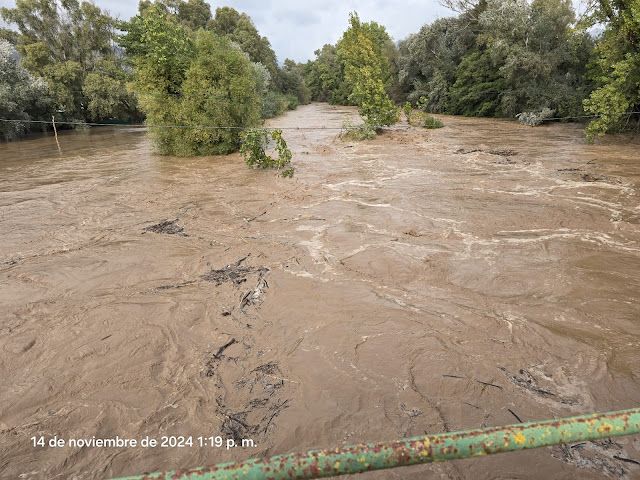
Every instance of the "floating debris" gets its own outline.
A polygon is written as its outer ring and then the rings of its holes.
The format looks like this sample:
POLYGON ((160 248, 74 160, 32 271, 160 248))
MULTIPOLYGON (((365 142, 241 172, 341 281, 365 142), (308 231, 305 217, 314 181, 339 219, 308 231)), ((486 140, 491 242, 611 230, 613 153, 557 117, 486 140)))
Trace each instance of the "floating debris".
POLYGON ((511 382, 517 386, 543 397, 548 398, 560 403, 568 405, 576 405, 580 403, 577 398, 563 396, 547 388, 542 388, 536 378, 526 369, 520 369, 518 374, 511 373, 506 369, 502 367, 499 367, 511 382))
POLYGON ((213 269, 209 272, 201 276, 202 279, 214 283, 218 286, 227 282, 231 282, 235 285, 239 285, 243 283, 247 280, 248 276, 255 273, 262 274, 266 273, 269 270, 265 267, 255 267, 243 266, 242 263, 251 255, 247 255, 234 263, 227 265, 221 269, 213 269))
POLYGON ((262 297, 269 286, 264 276, 269 270, 265 268, 260 270, 259 277, 256 287, 253 289, 248 291, 242 296, 239 307, 241 312, 245 306, 258 304, 262 302, 262 297))
POLYGON ((566 463, 571 464, 583 469, 589 469, 597 471, 611 478, 626 478, 628 472, 627 468, 633 468, 640 463, 625 456, 624 448, 621 444, 610 439, 600 441, 584 442, 572 445, 562 445, 556 446, 551 449, 552 456, 566 463))
POLYGON ((491 154, 492 155, 502 156, 506 157, 510 156, 514 156, 518 154, 518 152, 514 150, 510 149, 493 149, 487 150, 479 148, 473 149, 468 149, 460 148, 454 153, 463 154, 465 155, 478 152, 491 154))
POLYGON ((188 236, 184 232, 184 228, 178 225, 178 220, 177 218, 173 220, 165 220, 159 223, 147 227, 143 230, 149 232, 165 234, 173 235, 188 236))

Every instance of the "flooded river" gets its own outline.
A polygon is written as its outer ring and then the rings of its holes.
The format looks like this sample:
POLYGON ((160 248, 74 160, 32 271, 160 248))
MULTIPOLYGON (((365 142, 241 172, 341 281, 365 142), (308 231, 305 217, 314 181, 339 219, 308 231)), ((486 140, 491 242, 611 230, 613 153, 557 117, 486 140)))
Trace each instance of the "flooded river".
MULTIPOLYGON (((640 398, 640 142, 621 138, 587 146, 577 125, 551 125, 533 128, 496 120, 442 117, 446 127, 435 131, 401 128, 367 142, 341 141, 336 130, 287 130, 284 134, 294 154, 295 178, 282 180, 271 171, 249 171, 238 155, 183 159, 155 156, 144 132, 118 128, 61 134, 61 155, 50 136, 0 146, 0 478, 63 478, 92 479, 208 464, 256 456, 539 419, 639 406, 640 398), (32 447, 31 436, 64 438, 140 438, 176 435, 253 439, 255 448, 118 448, 32 447)), ((371 473, 362 479, 503 479, 640 478, 640 437, 371 473)), ((314 103, 272 121, 275 126, 340 126, 353 110, 314 103)))

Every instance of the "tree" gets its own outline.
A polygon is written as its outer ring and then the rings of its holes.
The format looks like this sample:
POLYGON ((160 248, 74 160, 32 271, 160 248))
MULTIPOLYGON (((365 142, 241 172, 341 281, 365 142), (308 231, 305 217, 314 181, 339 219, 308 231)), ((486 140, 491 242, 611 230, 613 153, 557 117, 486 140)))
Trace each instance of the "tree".
POLYGON ((475 45, 477 34, 477 28, 469 28, 469 20, 462 18, 445 18, 436 20, 430 25, 423 26, 418 33, 411 35, 399 44, 399 79, 401 88, 405 96, 414 104, 423 98, 422 106, 429 112, 443 113, 449 110, 449 91, 456 79, 457 68, 465 54, 475 45))
POLYGON ((174 15, 161 5, 155 4, 144 8, 123 27, 127 33, 122 37, 122 43, 132 57, 135 69, 134 84, 157 147, 160 153, 180 156, 222 154, 237 150, 240 145, 240 132, 242 128, 256 125, 260 120, 260 98, 259 69, 238 46, 210 31, 201 29, 195 32, 188 28, 174 15), (175 128, 153 128, 154 125, 170 127, 175 128))
POLYGON ((48 94, 46 83, 42 80, 34 77, 19 64, 17 52, 13 46, 5 40, 0 40, 0 117, 12 120, 19 120, 25 122, 0 122, 0 135, 6 140, 12 140, 29 131, 33 126, 27 122, 31 120, 48 119, 51 100, 48 94))
POLYGON ((156 0, 155 2, 151 0, 141 0, 139 4, 139 11, 142 12, 151 6, 156 5, 167 13, 175 16, 178 21, 184 26, 192 30, 196 30, 200 28, 207 28, 208 24, 212 18, 210 6, 203 0, 156 0))
POLYGON ((114 48, 115 34, 114 30, 115 20, 91 3, 75 0, 16 0, 16 8, 1 8, 0 13, 5 21, 16 26, 18 31, 13 38, 25 68, 33 74, 44 79, 48 85, 54 100, 52 108, 63 118, 84 121, 93 121, 115 117, 126 118, 136 115, 135 99, 125 88, 128 77, 123 61, 114 48), (104 82, 110 88, 96 88, 96 75, 105 77, 104 82), (84 86, 89 75, 89 85, 84 86))
POLYGON ((379 40, 379 30, 366 24, 362 24, 357 14, 352 12, 349 19, 350 26, 343 35, 337 46, 338 58, 344 66, 345 81, 351 88, 349 99, 359 106, 360 113, 367 123, 373 126, 378 127, 395 123, 398 119, 399 111, 387 94, 385 86, 385 74, 388 64, 384 58, 379 40))
POLYGON ((239 45, 241 49, 249 55, 251 61, 261 63, 268 69, 274 81, 276 81, 278 74, 278 69, 276 56, 267 38, 260 35, 253 22, 249 16, 244 13, 240 13, 231 7, 221 7, 216 9, 215 17, 208 23, 208 28, 217 34, 239 45))
POLYGON ((261 118, 261 102, 257 90, 257 83, 252 64, 247 57, 227 40, 210 32, 200 31, 196 33, 195 50, 195 57, 188 70, 182 89, 183 96, 180 107, 180 122, 187 125, 205 125, 238 127, 238 129, 225 129, 189 128, 183 132, 185 145, 174 152, 180 155, 198 155, 225 154, 238 150, 241 144, 240 128, 258 125, 261 118))
POLYGON ((327 43, 322 48, 315 51, 315 60, 305 65, 305 81, 311 92, 312 99, 318 101, 324 101, 334 104, 349 105, 353 103, 349 101, 350 91, 344 77, 344 68, 339 59, 337 54, 336 47, 327 43))
POLYGON ((494 65, 498 68, 504 87, 500 97, 499 115, 513 117, 520 112, 548 108, 555 111, 560 116, 582 115, 581 100, 588 94, 585 66, 581 60, 590 53, 591 44, 584 33, 576 32, 572 27, 575 23, 575 15, 570 0, 534 0, 530 3, 524 0, 488 0, 486 10, 478 17, 482 30, 482 41, 491 55, 494 65))
POLYGON ((592 67, 592 77, 598 86, 584 102, 585 110, 589 113, 600 116, 587 126, 587 137, 592 139, 605 133, 619 130, 623 128, 628 117, 625 112, 640 110, 640 0, 596 0, 592 6, 592 11, 586 22, 587 27, 598 23, 606 25, 604 32, 598 40, 596 48, 596 57, 592 67))
POLYGON ((578 116, 582 114, 582 101, 589 93, 591 86, 586 70, 593 43, 586 33, 575 28, 576 19, 570 0, 445 0, 444 4, 461 13, 455 18, 437 20, 400 43, 400 78, 402 90, 413 103, 421 98, 421 106, 427 111, 469 115, 513 117, 522 112, 553 110, 557 116, 578 116))

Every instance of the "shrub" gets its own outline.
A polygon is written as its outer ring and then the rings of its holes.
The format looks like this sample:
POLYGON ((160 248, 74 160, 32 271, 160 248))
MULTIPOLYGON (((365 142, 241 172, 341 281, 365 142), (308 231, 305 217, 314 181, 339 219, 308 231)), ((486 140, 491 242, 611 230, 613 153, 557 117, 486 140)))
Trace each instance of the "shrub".
POLYGON ((0 40, 0 117, 13 120, 19 120, 25 122, 0 122, 0 140, 12 140, 29 131, 30 127, 29 120, 36 119, 51 119, 48 115, 52 102, 48 95, 48 90, 44 81, 33 76, 26 71, 18 61, 18 55, 14 47, 4 40, 0 40))
POLYGON ((543 123, 547 119, 548 119, 554 116, 555 111, 545 107, 542 110, 538 111, 523 112, 516 115, 516 117, 522 124, 530 126, 537 126, 543 123))
POLYGON ((275 91, 269 91, 263 96, 262 103, 262 117, 266 119, 276 117, 288 110, 294 110, 299 106, 299 101, 296 95, 290 94, 285 94, 275 91))
POLYGON ((441 128, 445 125, 441 121, 430 115, 422 111, 418 110, 411 113, 408 120, 410 125, 415 126, 419 126, 424 128, 431 129, 441 128))
POLYGON ((376 131, 370 124, 366 123, 355 125, 348 121, 343 124, 343 129, 340 134, 340 138, 359 141, 372 139, 376 137, 376 131))
POLYGON ((423 127, 429 129, 435 129, 444 127, 444 125, 441 121, 434 117, 430 115, 426 115, 423 122, 423 127))
POLYGON ((294 110, 298 107, 299 103, 299 100, 297 96, 292 94, 288 94, 284 96, 287 102, 287 109, 290 110, 294 110))
POLYGON ((228 40, 209 31, 200 30, 194 34, 179 23, 156 3, 131 20, 127 36, 123 40, 133 58, 135 69, 134 84, 149 125, 180 125, 188 128, 152 128, 150 132, 160 153, 181 156, 223 154, 238 150, 241 142, 240 133, 243 128, 257 125, 260 120, 260 94, 256 69, 247 56, 228 40))
POLYGON ((408 122, 410 117, 413 108, 410 102, 406 101, 408 102, 405 102, 402 108, 407 120, 408 122))
POLYGON ((290 166, 292 154, 286 143, 282 135, 282 130, 277 129, 272 131, 271 134, 265 129, 256 128, 247 130, 243 135, 243 141, 240 152, 244 158, 247 165, 251 168, 275 168, 279 170, 282 177, 292 177, 294 173, 294 168, 290 166), (270 140, 275 140, 275 149, 278 155, 276 159, 266 153, 270 140))

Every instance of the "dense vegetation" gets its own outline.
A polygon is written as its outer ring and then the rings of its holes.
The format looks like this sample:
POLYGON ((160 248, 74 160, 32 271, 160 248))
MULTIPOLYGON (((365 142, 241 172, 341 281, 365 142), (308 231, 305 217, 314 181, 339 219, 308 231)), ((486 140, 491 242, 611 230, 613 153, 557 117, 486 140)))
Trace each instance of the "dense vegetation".
MULTIPOLYGON (((260 35, 250 17, 229 7, 218 8, 213 16, 209 4, 202 0, 176 0, 140 1, 138 14, 127 22, 118 22, 90 2, 77 0, 16 0, 16 7, 0 9, 1 17, 15 29, 0 29, 0 61, 3 67, 0 77, 0 117, 16 120, 50 120, 53 114, 60 121, 89 122, 138 121, 145 117, 149 125, 255 126, 264 118, 272 117, 310 101, 310 94, 303 79, 301 67, 288 59, 280 69, 268 39, 260 35)), ((161 152, 182 155, 221 153, 237 150, 240 144, 240 130, 222 130, 210 128, 151 128, 152 134, 161 152)), ((2 123, 0 133, 6 139, 12 139, 34 128, 28 122, 2 123)))
MULTIPOLYGON (((60 120, 84 122, 115 118, 127 120, 137 115, 136 97, 126 89, 126 84, 130 75, 125 66, 124 59, 116 46, 115 21, 91 3, 66 0, 58 4, 53 1, 41 0, 17 0, 15 9, 1 8, 0 13, 5 21, 16 26, 18 31, 4 31, 0 33, 18 52, 20 60, 18 68, 28 72, 30 77, 42 82, 38 94, 38 106, 29 98, 15 98, 16 106, 10 109, 22 113, 22 119, 11 115, 7 117, 25 120, 47 116, 49 120, 54 113, 60 120)), ((18 133, 28 131, 29 124, 15 124, 13 131, 4 130, 5 137, 11 138, 18 133)), ((6 56, 6 44, 1 55, 6 56)), ((0 109, 4 112, 6 105, 0 105, 0 109)))
POLYGON ((87 0, 16 0, 15 8, 1 8, 0 15, 11 29, 0 29, 0 118, 14 120, 0 124, 0 135, 8 140, 46 125, 28 121, 55 119, 70 122, 146 121, 151 125, 179 125, 183 128, 151 128, 161 152, 187 155, 228 152, 239 149, 242 129, 259 125, 261 121, 313 100, 358 106, 366 125, 356 133, 367 138, 375 128, 396 122, 399 104, 406 102, 426 113, 444 113, 476 116, 515 117, 532 126, 552 117, 591 117, 586 131, 590 137, 638 126, 638 117, 627 113, 640 110, 640 0, 591 0, 586 13, 577 19, 570 0, 441 0, 458 15, 437 20, 395 44, 382 24, 361 21, 356 13, 350 15, 348 28, 336 45, 325 45, 315 52, 315 59, 302 65, 287 59, 280 65, 268 39, 260 35, 250 17, 229 7, 218 7, 213 14, 206 0, 141 0, 138 14, 127 22, 119 22, 87 0), (194 126, 235 126, 231 129, 198 128, 194 126))
MULTIPOLYGON (((519 117, 524 123, 535 124, 547 117, 573 117, 577 119, 593 114, 598 116, 587 128, 588 135, 592 136, 633 126, 633 117, 626 113, 640 110, 640 0, 592 0, 587 15, 579 21, 569 0, 443 0, 445 4, 459 13, 456 17, 438 19, 395 45, 389 41, 383 28, 372 22, 370 29, 377 32, 378 51, 383 53, 385 92, 397 103, 407 101, 426 112, 497 117, 519 117), (604 29, 602 34, 597 35, 591 27, 604 29)), ((326 45, 315 52, 315 59, 304 66, 305 78, 313 99, 338 104, 359 104, 348 79, 345 57, 340 55, 340 43, 335 46, 326 45)))

